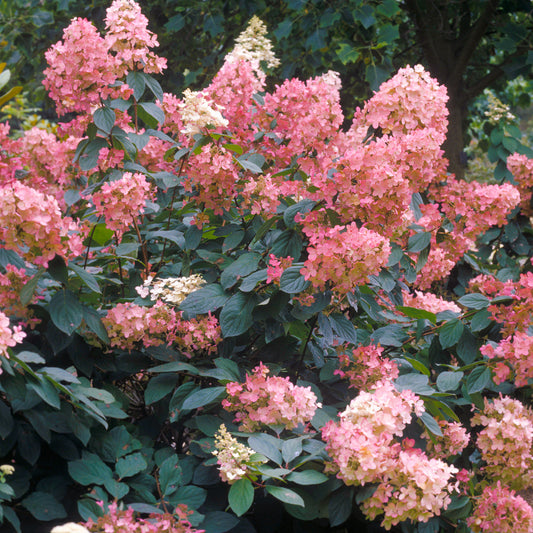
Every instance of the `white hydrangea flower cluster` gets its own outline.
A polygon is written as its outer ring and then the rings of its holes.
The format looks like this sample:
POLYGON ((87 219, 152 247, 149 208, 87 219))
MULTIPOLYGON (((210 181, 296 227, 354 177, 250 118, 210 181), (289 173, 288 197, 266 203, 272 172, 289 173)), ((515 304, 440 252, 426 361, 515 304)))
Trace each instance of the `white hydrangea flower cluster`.
POLYGON ((227 127, 229 123, 223 116, 221 112, 223 107, 206 98, 202 92, 185 89, 183 96, 183 100, 179 105, 181 112, 181 117, 185 126, 181 131, 186 135, 192 136, 197 133, 201 133, 202 130, 208 126, 219 127, 227 127))
POLYGON ((236 40, 236 44, 234 48, 225 58, 226 61, 232 61, 242 59, 253 62, 259 62, 264 61, 269 68, 274 68, 280 66, 280 61, 275 56, 271 42, 266 36, 267 30, 266 26, 258 17, 254 15, 249 22, 245 31, 241 33, 236 40))
POLYGON ((263 460, 257 460, 252 457, 257 453, 246 445, 239 443, 227 430, 223 423, 215 435, 215 449, 212 453, 216 456, 221 479, 225 482, 231 484, 247 475, 253 474, 254 466, 258 465, 264 462, 263 460))
POLYGON ((198 273, 187 277, 169 278, 159 279, 153 283, 153 276, 148 277, 142 286, 135 287, 137 292, 143 299, 149 296, 152 301, 161 300, 169 304, 178 305, 191 293, 201 288, 206 282, 198 273))
POLYGON ((83 526, 76 523, 70 522, 65 524, 54 527, 51 531, 51 533, 89 533, 89 530, 83 526))

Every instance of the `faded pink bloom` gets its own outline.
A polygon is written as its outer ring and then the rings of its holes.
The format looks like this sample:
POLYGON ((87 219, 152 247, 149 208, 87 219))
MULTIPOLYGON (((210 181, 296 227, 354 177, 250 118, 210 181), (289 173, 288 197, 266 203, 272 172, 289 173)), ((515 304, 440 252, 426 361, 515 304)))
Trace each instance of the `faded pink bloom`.
POLYGON ((406 291, 402 291, 402 294, 405 306, 421 309, 428 311, 435 314, 445 311, 452 311, 458 313, 462 310, 454 303, 443 299, 431 293, 414 290, 414 294, 409 293, 406 291))
MULTIPOLYGON (((9 358, 8 348, 13 347, 17 344, 22 342, 26 335, 22 330, 22 326, 15 326, 11 329, 9 318, 4 313, 0 311, 0 355, 4 357, 9 358)), ((1 367, 0 372, 1 374, 1 367)))

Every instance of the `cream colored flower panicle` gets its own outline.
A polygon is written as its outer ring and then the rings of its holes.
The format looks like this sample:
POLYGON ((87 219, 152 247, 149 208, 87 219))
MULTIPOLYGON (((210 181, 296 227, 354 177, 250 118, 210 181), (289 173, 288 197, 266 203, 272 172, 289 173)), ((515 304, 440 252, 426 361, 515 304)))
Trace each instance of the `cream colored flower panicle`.
POLYGON ((187 295, 201 288, 207 282, 198 274, 194 274, 188 277, 169 278, 159 279, 153 283, 153 277, 148 277, 142 286, 136 288, 137 293, 144 298, 150 296, 152 301, 161 300, 167 303, 178 305, 185 299, 187 295))
POLYGON ((183 94, 183 100, 179 105, 181 112, 181 117, 185 126, 181 131, 185 134, 191 136, 202 131, 206 126, 223 127, 227 127, 229 123, 223 116, 221 112, 224 108, 207 99, 203 93, 186 89, 183 94))
POLYGON ((51 533, 90 533, 88 529, 81 525, 76 523, 71 522, 65 524, 54 527, 51 531, 51 533))
POLYGON ((488 110, 484 113, 490 124, 497 124, 503 120, 507 122, 511 122, 517 118, 510 111, 510 107, 504 103, 499 99, 490 91, 486 91, 486 93, 488 104, 488 110))
POLYGON ((275 56, 272 48, 272 44, 266 36, 267 30, 266 25, 258 17, 254 15, 249 22, 245 31, 241 33, 236 40, 236 44, 233 50, 226 56, 225 60, 228 61, 243 59, 254 62, 264 61, 269 68, 273 68, 279 66, 280 62, 275 56))
POLYGON ((6 464, 0 466, 0 472, 5 475, 11 475, 14 473, 15 469, 12 465, 6 464))
POLYGON ((254 464, 259 464, 264 461, 252 461, 251 459, 255 452, 250 448, 240 443, 227 431, 226 427, 222 424, 215 436, 215 449, 212 453, 216 456, 221 479, 230 484, 245 477, 250 471, 254 464))

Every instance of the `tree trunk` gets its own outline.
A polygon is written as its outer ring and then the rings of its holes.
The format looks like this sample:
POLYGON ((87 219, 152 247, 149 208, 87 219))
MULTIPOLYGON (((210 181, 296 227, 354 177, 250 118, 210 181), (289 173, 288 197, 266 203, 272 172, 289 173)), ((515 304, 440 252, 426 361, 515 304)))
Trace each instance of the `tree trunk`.
POLYGON ((466 168, 466 156, 464 152, 464 128, 466 109, 461 99, 449 89, 448 111, 449 109, 447 138, 443 146, 445 157, 449 160, 448 171, 453 174, 459 179, 463 179, 466 168))

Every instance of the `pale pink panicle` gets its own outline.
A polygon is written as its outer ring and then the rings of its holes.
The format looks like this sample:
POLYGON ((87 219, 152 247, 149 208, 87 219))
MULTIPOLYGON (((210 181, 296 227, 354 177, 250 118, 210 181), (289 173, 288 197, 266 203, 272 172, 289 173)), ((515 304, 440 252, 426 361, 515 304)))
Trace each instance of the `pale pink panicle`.
POLYGON ((372 344, 367 346, 359 346, 353 349, 351 354, 344 350, 340 351, 339 356, 340 369, 334 371, 334 373, 348 379, 351 387, 361 390, 367 390, 376 385, 376 383, 387 380, 392 381, 398 377, 399 373, 399 369, 395 362, 383 356, 383 348, 372 344))
POLYGON ((517 400, 506 397, 501 397, 489 402, 486 398, 483 412, 476 413, 471 420, 472 425, 484 426, 478 434, 476 444, 486 465, 483 469, 484 474, 493 481, 500 481, 511 488, 518 490, 533 487, 533 412, 517 400))
MULTIPOLYGON (((27 319, 32 316, 32 312, 27 305, 23 305, 20 297, 20 293, 24 285, 33 278, 27 274, 25 269, 20 269, 8 263, 5 268, 5 274, 0 272, 0 307, 7 316, 22 319, 27 319)), ((35 303, 37 300, 37 295, 34 295, 29 303, 35 303)))
POLYGON ((270 254, 269 259, 269 263, 267 267, 267 283, 274 283, 277 285, 279 285, 281 277, 283 273, 286 269, 292 265, 293 258, 289 256, 284 258, 277 258, 274 254, 270 254))
POLYGON ((0 187, 0 203, 2 207, 0 214, 0 238, 4 248, 18 252, 27 260, 46 267, 56 254, 66 259, 81 255, 84 249, 77 224, 70 217, 62 217, 60 208, 55 198, 40 192, 19 182, 12 182, 0 187))
POLYGON ((435 314, 446 311, 450 311, 460 313, 461 309, 454 303, 443 299, 431 293, 415 290, 414 293, 410 293, 404 290, 402 293, 404 304, 406 306, 425 310, 435 314))
POLYGON ((137 173, 125 172, 121 178, 115 181, 104 183, 100 190, 96 192, 92 195, 92 201, 98 215, 104 216, 108 229, 115 231, 118 237, 122 236, 124 232, 133 227, 133 224, 144 211, 147 202, 152 196, 154 192, 153 186, 149 183, 143 174, 137 173))
POLYGON ((119 77, 125 75, 127 71, 142 70, 147 73, 161 73, 166 67, 166 59, 155 55, 150 49, 158 46, 157 36, 147 29, 148 19, 142 14, 140 6, 134 0, 114 0, 106 12, 105 24, 107 32, 105 38, 105 44, 114 54, 120 66, 119 77))
POLYGON ((521 196, 521 208, 524 214, 531 216, 533 213, 533 207, 531 202, 533 190, 533 158, 529 158, 525 155, 514 153, 509 156, 506 161, 507 167, 513 175, 514 178, 521 196))
POLYGON ((9 358, 8 348, 14 347, 17 344, 21 343, 27 334, 23 332, 21 326, 16 326, 10 327, 10 320, 4 313, 0 311, 0 355, 4 357, 9 358))
POLYGON ((494 485, 484 487, 482 494, 476 498, 472 515, 467 518, 467 524, 474 533, 531 533, 533 530, 533 510, 527 502, 520 496, 515 494, 515 491, 501 485, 499 481, 494 485))
POLYGON ((399 70, 397 74, 381 85, 378 91, 366 104, 362 110, 357 110, 354 116, 352 131, 364 125, 365 133, 369 125, 375 128, 380 127, 385 134, 402 135, 414 130, 427 128, 435 132, 436 137, 440 143, 444 142, 447 131, 447 119, 448 111, 446 105, 448 98, 446 87, 440 84, 428 74, 420 64, 414 67, 408 66, 399 70))
POLYGON ((422 450, 413 447, 414 441, 405 440, 399 441, 407 424, 411 421, 413 411, 420 416, 424 410, 423 402, 409 390, 398 392, 390 381, 376 383, 374 391, 360 393, 340 415, 340 422, 329 421, 322 430, 322 437, 327 443, 326 449, 333 461, 327 465, 326 470, 333 473, 347 485, 364 485, 368 483, 378 484, 377 489, 372 496, 363 503, 362 510, 371 520, 383 513, 382 525, 388 529, 404 520, 421 521, 425 522, 445 509, 451 501, 450 494, 455 489, 451 478, 458 470, 438 459, 429 458, 422 450))
POLYGON ((117 59, 108 53, 108 45, 91 22, 85 19, 75 18, 63 32, 63 39, 51 47, 45 54, 49 66, 44 72, 45 77, 43 84, 56 104, 56 109, 59 116, 69 112, 90 113, 93 107, 99 105, 101 100, 121 92, 116 88, 109 88, 117 79, 117 59))
MULTIPOLYGON (((193 529, 187 517, 193 512, 188 510, 186 504, 179 504, 174 508, 174 514, 166 513, 161 514, 157 513, 150 514, 147 519, 135 515, 132 508, 127 508, 119 511, 116 501, 109 504, 105 512, 104 516, 99 517, 96 522, 91 519, 83 525, 92 533, 120 533, 124 532, 133 533, 205 533, 204 530, 193 529)), ((104 508, 102 501, 97 503, 104 508)))
POLYGON ((314 416, 316 409, 320 407, 316 396, 309 387, 298 386, 291 383, 288 377, 284 378, 276 376, 268 377, 269 369, 261 363, 254 369, 252 374, 247 375, 245 383, 232 382, 225 385, 229 397, 222 401, 223 408, 231 412, 236 412, 235 421, 239 423, 241 431, 254 431, 265 425, 282 425, 287 429, 293 429, 299 425, 308 423, 314 416))
POLYGON ((120 303, 110 309, 102 320, 109 336, 111 346, 130 351, 140 347, 158 346, 164 344, 177 346, 187 357, 191 357, 197 353, 213 353, 221 339, 220 327, 217 319, 210 314, 186 320, 182 318, 182 313, 158 299, 153 307, 139 306, 130 302, 126 303, 120 303))
POLYGON ((451 456, 458 455, 466 448, 470 441, 470 437, 465 427, 458 422, 450 422, 443 420, 439 420, 438 423, 441 429, 442 436, 430 435, 427 429, 421 436, 427 440, 426 452, 430 457, 439 458, 444 460, 451 456))

